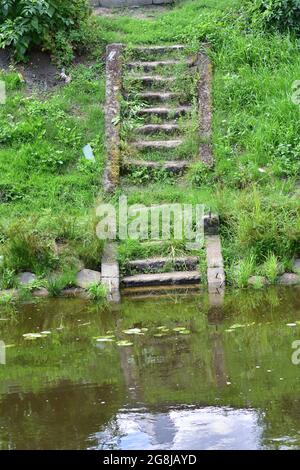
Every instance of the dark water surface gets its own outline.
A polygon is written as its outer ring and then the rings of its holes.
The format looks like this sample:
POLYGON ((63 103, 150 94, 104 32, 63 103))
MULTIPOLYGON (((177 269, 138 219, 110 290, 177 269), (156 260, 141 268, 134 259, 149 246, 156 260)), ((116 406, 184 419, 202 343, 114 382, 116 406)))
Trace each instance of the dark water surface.
POLYGON ((281 289, 234 293, 227 293, 223 310, 209 309, 206 296, 124 301, 121 306, 112 310, 104 310, 91 303, 75 300, 53 300, 27 304, 17 308, 0 306, 0 338, 6 345, 6 365, 0 365, 0 449, 273 449, 300 448, 300 365, 294 364, 300 356, 291 345, 300 338, 300 289, 281 289), (25 340, 23 334, 50 331, 36 340, 25 340), (143 334, 127 335, 123 331, 132 328, 144 328, 143 334), (96 341, 102 336, 114 336, 112 342, 96 341), (121 340, 132 342, 130 346, 116 345, 121 340), (185 327, 181 332, 172 328, 185 327))

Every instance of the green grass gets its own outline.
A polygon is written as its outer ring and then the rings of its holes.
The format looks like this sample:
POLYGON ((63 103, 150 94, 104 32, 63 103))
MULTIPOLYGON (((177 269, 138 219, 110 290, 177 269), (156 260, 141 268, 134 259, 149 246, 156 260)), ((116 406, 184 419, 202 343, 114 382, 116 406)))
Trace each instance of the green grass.
POLYGON ((8 98, 5 105, 0 106, 0 169, 1 173, 0 188, 0 230, 1 250, 5 255, 5 263, 15 270, 31 270, 45 273, 61 264, 74 264, 76 256, 91 266, 98 262, 101 254, 102 245, 96 237, 93 222, 93 207, 98 194, 103 169, 104 101, 104 87, 103 64, 97 64, 90 67, 78 66, 71 70, 72 82, 63 88, 59 88, 41 96, 35 95, 28 96, 16 73, 1 73, 0 78, 6 82, 8 98), (63 242, 71 247, 71 252, 57 260, 55 254, 55 242, 63 242), (92 145, 96 161, 92 163, 85 160, 82 149, 88 142, 92 145))
MULTIPOLYGON (((265 273, 273 281, 276 276, 274 258, 281 267, 290 267, 291 259, 300 252, 300 203, 293 191, 300 172, 300 107, 291 102, 292 82, 300 79, 300 60, 298 42, 291 35, 267 34, 247 26, 240 12, 243 0, 189 0, 179 3, 177 7, 151 20, 123 17, 96 17, 95 30, 103 42, 124 42, 129 48, 135 44, 155 44, 186 43, 192 52, 198 51, 200 42, 208 42, 214 68, 213 95, 214 114, 213 123, 214 169, 208 172, 200 163, 193 165, 185 181, 177 182, 163 171, 156 171, 152 183, 148 171, 136 170, 122 181, 121 191, 129 192, 129 203, 158 204, 164 202, 181 202, 204 203, 206 208, 220 213, 223 249, 228 280, 241 286, 246 284, 242 273, 238 281, 232 274, 234 265, 244 266, 243 272, 254 274, 265 273)), ((11 227, 19 223, 28 227, 27 232, 32 233, 53 253, 53 242, 62 241, 66 246, 58 260, 59 269, 82 262, 95 267, 101 248, 93 233, 93 208, 98 197, 102 197, 101 178, 105 160, 104 145, 104 104, 105 98, 103 61, 101 57, 93 67, 81 65, 71 69, 72 83, 43 96, 28 96, 16 73, 2 74, 8 89, 8 103, 0 108, 0 252, 8 250, 11 243, 11 227), (87 163, 82 156, 82 146, 91 142, 96 158, 96 164, 87 163), (88 261, 90 245, 93 254, 88 261)), ((152 253, 132 242, 121 245, 120 257, 123 261, 127 255, 141 257, 152 253)), ((44 262, 39 271, 50 271, 58 267, 44 262)), ((124 133, 128 135, 137 122, 133 116, 124 133)), ((16 262, 10 269, 20 268, 16 262)))

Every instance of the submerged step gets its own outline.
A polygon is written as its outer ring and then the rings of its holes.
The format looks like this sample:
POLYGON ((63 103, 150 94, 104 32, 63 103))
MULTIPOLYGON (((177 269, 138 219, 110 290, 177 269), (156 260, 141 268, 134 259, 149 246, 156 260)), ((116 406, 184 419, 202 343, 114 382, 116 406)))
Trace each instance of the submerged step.
POLYGON ((132 287, 122 288, 122 295, 134 297, 135 300, 143 300, 154 296, 159 297, 169 297, 170 295, 181 296, 185 296, 193 294, 198 294, 202 288, 201 284, 197 283, 187 284, 158 285, 156 286, 148 286, 132 287))
POLYGON ((165 268, 170 265, 177 271, 181 270, 196 271, 199 261, 198 256, 190 256, 186 257, 178 257, 174 258, 166 257, 160 257, 145 259, 140 259, 134 260, 127 262, 125 266, 126 270, 130 272, 135 271, 142 273, 146 273, 150 271, 157 271, 165 268))
POLYGON ((177 140, 163 140, 157 141, 153 140, 143 141, 137 141, 132 143, 133 146, 139 150, 153 149, 158 150, 170 149, 174 149, 180 146, 183 142, 183 140, 179 139, 175 139, 177 140))
POLYGON ((166 170, 175 173, 181 173, 188 168, 191 162, 185 160, 157 162, 158 161, 136 160, 129 160, 125 159, 122 164, 123 168, 129 170, 137 167, 142 168, 146 168, 154 170, 166 170))
POLYGON ((175 118, 191 112, 192 111, 192 107, 190 106, 186 106, 170 107, 164 106, 166 107, 155 107, 143 108, 138 111, 137 114, 141 116, 147 116, 156 115, 162 117, 166 117, 171 116, 175 118))
POLYGON ((170 134, 178 132, 180 130, 180 126, 177 124, 149 124, 147 125, 141 126, 137 128, 136 128, 135 132, 138 134, 148 134, 163 133, 170 134))
POLYGON ((174 272, 163 273, 147 274, 140 274, 132 276, 127 276, 122 279, 122 286, 127 287, 152 286, 155 285, 161 285, 184 284, 194 284, 200 282, 201 278, 199 271, 190 271, 180 272, 176 271, 174 272))

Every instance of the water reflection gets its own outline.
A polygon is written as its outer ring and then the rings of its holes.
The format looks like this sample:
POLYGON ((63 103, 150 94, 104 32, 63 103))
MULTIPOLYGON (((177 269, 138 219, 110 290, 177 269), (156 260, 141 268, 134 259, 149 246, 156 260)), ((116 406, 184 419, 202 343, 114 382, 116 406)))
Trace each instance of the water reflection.
POLYGON ((300 369, 291 362, 291 343, 300 337, 300 298, 298 289, 277 289, 263 292, 227 293, 222 306, 211 304, 206 296, 148 301, 127 301, 122 304, 119 311, 104 311, 86 302, 59 300, 24 305, 11 313, 7 307, 0 312, 0 338, 11 347, 6 350, 7 364, 0 367, 0 449, 108 449, 112 448, 129 449, 212 449, 300 448, 300 369), (119 347, 114 343, 96 343, 95 337, 112 332, 119 339, 124 338, 123 330, 134 327, 147 327, 147 333, 131 338, 133 346, 119 347), (49 338, 36 341, 24 341, 23 333, 51 330, 49 338), (174 332, 173 328, 179 325, 185 326, 192 334, 182 335, 174 332), (170 331, 166 336, 156 335, 161 325, 170 331))
POLYGON ((181 410, 175 409, 168 410, 164 413, 150 413, 146 410, 136 411, 123 411, 117 414, 116 418, 108 425, 104 431, 91 436, 91 440, 95 440, 97 444, 90 449, 134 449, 138 448, 168 450, 188 449, 193 450, 201 449, 206 450, 218 449, 222 450, 231 449, 235 450, 242 449, 259 449, 261 445, 261 438, 262 430, 259 424, 259 416, 256 410, 238 410, 222 407, 203 407, 205 408, 185 409, 181 410))

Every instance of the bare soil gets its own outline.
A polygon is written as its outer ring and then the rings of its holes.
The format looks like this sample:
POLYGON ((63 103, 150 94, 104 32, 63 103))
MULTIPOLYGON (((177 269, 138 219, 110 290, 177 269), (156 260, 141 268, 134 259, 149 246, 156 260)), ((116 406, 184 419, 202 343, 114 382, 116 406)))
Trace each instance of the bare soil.
MULTIPOLYGON (((28 56, 28 61, 25 63, 20 63, 13 66, 15 70, 21 74, 26 84, 29 91, 35 91, 42 92, 62 84, 63 83, 58 76, 60 72, 52 62, 49 54, 38 51, 32 51, 28 56)), ((8 70, 11 64, 9 51, 5 50, 0 50, 0 69, 8 70)))

